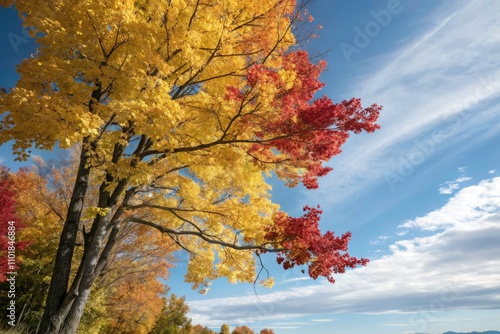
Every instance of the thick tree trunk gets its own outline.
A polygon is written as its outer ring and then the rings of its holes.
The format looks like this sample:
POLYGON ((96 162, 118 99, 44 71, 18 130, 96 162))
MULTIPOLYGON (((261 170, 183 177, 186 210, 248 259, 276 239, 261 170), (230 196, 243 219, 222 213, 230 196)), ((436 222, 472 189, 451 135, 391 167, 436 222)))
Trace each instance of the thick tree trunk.
MULTIPOLYGON (((123 209, 119 208, 117 213, 113 216, 112 211, 119 193, 124 192, 126 181, 123 181, 114 191, 115 196, 111 196, 106 191, 102 190, 100 194, 99 204, 103 207, 111 208, 106 216, 100 216, 96 217, 92 225, 89 238, 79 268, 68 293, 56 311, 52 316, 50 327, 46 326, 40 333, 47 334, 72 334, 76 332, 90 294, 91 288, 105 266, 112 249, 115 244, 120 230, 119 225, 114 225, 110 231, 109 227, 110 223, 119 218, 123 209)), ((132 191, 125 196, 125 201, 129 201, 132 191)))
POLYGON ((92 286, 101 273, 109 256, 112 249, 116 242, 120 227, 114 226, 110 233, 105 246, 104 243, 108 230, 110 214, 106 217, 100 217, 96 219, 94 223, 97 227, 87 250, 81 263, 78 274, 71 288, 71 292, 75 291, 74 295, 77 296, 71 301, 71 305, 65 316, 60 326, 54 334, 71 334, 76 333, 79 324, 89 297, 92 286))
POLYGON ((46 327, 44 334, 72 334, 76 332, 86 304, 90 295, 91 287, 99 275, 102 268, 98 265, 103 261, 106 261, 109 252, 101 252, 101 249, 112 248, 116 239, 112 231, 105 248, 103 247, 106 236, 106 232, 109 221, 108 217, 98 217, 94 222, 95 229, 88 247, 85 251, 78 272, 66 297, 52 317, 51 327, 46 327))
MULTIPOLYGON (((98 275, 97 268, 101 251, 106 237, 110 213, 105 216, 107 217, 99 216, 94 220, 92 232, 93 231, 88 249, 85 253, 81 263, 82 269, 82 274, 81 279, 78 283, 78 291, 77 296, 73 302, 69 311, 65 319, 59 334, 69 334, 76 333, 77 328, 83 313, 85 305, 89 297, 91 288, 98 275)), ((105 195, 104 197, 110 197, 105 195)))
POLYGON ((80 162, 73 192, 68 210, 67 217, 63 229, 57 252, 53 271, 48 293, 46 305, 38 333, 50 334, 57 333, 57 329, 61 324, 63 319, 57 314, 60 314, 60 308, 67 296, 69 281, 74 250, 82 212, 84 205, 84 200, 88 185, 90 170, 87 165, 87 147, 88 139, 84 138, 80 158, 80 162))
POLYGON ((73 303, 71 308, 64 321, 60 329, 56 334, 71 334, 76 333, 79 324, 87 301, 90 295, 90 287, 81 292, 78 296, 73 303))
MULTIPOLYGON (((99 190, 98 207, 110 209, 105 217, 99 216, 95 218, 85 244, 84 254, 75 278, 68 291, 73 255, 82 212, 84 207, 84 200, 89 184, 90 169, 88 165, 88 154, 89 150, 95 149, 96 142, 91 142, 87 136, 83 141, 77 176, 65 223, 61 237, 52 276, 45 310, 41 322, 41 326, 37 332, 39 334, 75 334, 89 296, 91 288, 104 266, 111 250, 115 243, 119 227, 114 226, 106 243, 106 247, 103 248, 109 230, 108 225, 119 217, 123 210, 119 209, 115 216, 112 216, 112 212, 116 205, 119 197, 125 192, 126 194, 124 202, 128 202, 133 194, 132 190, 126 192, 127 179, 121 179, 111 194, 106 188, 113 180, 112 174, 107 173, 105 181, 99 190)), ((124 152, 125 146, 117 143, 114 148, 112 162, 116 164, 124 152)), ((98 88, 92 92, 93 99, 88 107, 92 110, 93 101, 99 101, 101 93, 100 84, 96 84, 98 88)), ((137 150, 144 149, 145 142, 143 137, 137 150)))
MULTIPOLYGON (((75 333, 86 303, 94 277, 94 269, 99 256, 100 246, 104 239, 106 226, 102 226, 101 219, 97 219, 99 229, 104 228, 99 235, 100 239, 97 243, 94 239, 95 233, 91 233, 89 249, 85 249, 83 258, 74 281, 68 293, 68 288, 74 251, 86 194, 89 184, 90 167, 88 165, 89 151, 95 149, 96 141, 92 142, 88 136, 82 139, 82 146, 79 165, 74 187, 59 245, 49 288, 46 306, 41 321, 41 325, 37 332, 39 334, 68 334, 75 333), (88 257, 95 257, 91 275, 93 279, 89 285, 85 275, 88 275, 88 257), (80 287, 84 282, 88 288, 84 289, 80 287), (76 320, 76 324, 69 324, 76 320)), ((92 98, 89 102, 89 111, 93 113, 95 104, 101 102, 102 89, 100 81, 95 81, 96 88, 92 93, 92 98)), ((109 195, 105 196, 100 195, 100 203, 109 199, 109 195)), ((123 152, 123 147, 119 144, 120 152, 123 152)))

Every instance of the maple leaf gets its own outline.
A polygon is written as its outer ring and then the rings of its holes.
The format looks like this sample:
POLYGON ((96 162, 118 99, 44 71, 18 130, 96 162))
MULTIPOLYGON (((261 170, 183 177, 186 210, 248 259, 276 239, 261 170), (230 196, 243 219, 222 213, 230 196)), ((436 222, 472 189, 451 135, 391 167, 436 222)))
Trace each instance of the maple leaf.
POLYGON ((331 274, 345 273, 346 268, 354 268, 358 265, 367 265, 368 259, 359 259, 352 257, 347 253, 348 243, 351 237, 351 233, 347 232, 339 237, 335 236, 333 232, 328 231, 323 235, 319 228, 319 222, 322 211, 318 208, 306 206, 303 209, 306 213, 301 217, 296 218, 287 216, 284 212, 278 213, 273 226, 267 229, 266 239, 276 245, 276 248, 283 248, 277 255, 277 263, 283 266, 285 270, 295 267, 297 265, 308 265, 308 272, 310 277, 314 279, 322 276, 332 283, 336 282, 331 274))

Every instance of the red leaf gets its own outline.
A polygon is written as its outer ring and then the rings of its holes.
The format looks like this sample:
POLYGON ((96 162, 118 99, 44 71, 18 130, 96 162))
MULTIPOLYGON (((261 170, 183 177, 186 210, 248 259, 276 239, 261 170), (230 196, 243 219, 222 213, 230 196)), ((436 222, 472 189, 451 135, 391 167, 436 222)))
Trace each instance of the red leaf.
POLYGON ((348 244, 352 234, 348 232, 339 237, 335 236, 333 232, 329 231, 323 235, 319 229, 318 224, 322 211, 318 208, 312 208, 306 205, 304 208, 305 213, 302 217, 296 218, 286 216, 282 213, 278 215, 274 222, 275 224, 266 236, 269 241, 275 243, 280 243, 282 247, 287 249, 277 254, 277 263, 283 265, 284 270, 292 268, 296 265, 307 265, 309 277, 315 279, 321 276, 326 277, 331 283, 335 282, 331 274, 344 273, 347 268, 354 268, 359 265, 367 265, 368 259, 358 259, 347 254, 348 244))
MULTIPOLYGON (((249 71, 246 79, 250 90, 262 84, 273 84, 279 92, 273 102, 275 110, 274 116, 264 117, 252 120, 259 125, 255 133, 255 137, 261 140, 271 138, 261 144, 254 144, 248 151, 257 160, 270 161, 277 150, 289 157, 287 164, 291 166, 306 169, 305 174, 288 170, 283 177, 288 179, 293 186, 300 180, 307 189, 313 189, 318 187, 317 179, 327 174, 332 168, 322 166, 322 164, 341 152, 341 148, 351 133, 372 132, 380 127, 376 123, 381 107, 375 104, 367 108, 362 107, 360 99, 355 98, 336 104, 326 97, 322 97, 312 102, 314 96, 324 85, 319 79, 319 75, 326 68, 326 63, 311 64, 307 52, 303 51, 299 51, 286 54, 283 60, 283 68, 288 71, 295 71, 295 79, 291 89, 280 77, 275 69, 265 67, 261 64, 254 65, 249 71)), ((228 86, 226 95, 227 99, 239 99, 245 95, 238 89, 228 86)))

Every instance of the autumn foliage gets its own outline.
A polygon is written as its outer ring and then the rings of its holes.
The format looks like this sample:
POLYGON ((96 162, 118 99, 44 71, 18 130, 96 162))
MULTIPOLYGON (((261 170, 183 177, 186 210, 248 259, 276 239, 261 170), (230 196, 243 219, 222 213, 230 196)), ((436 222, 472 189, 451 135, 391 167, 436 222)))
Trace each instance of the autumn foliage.
POLYGON ((340 148, 349 136, 349 132, 358 133, 362 131, 372 132, 380 127, 374 122, 378 119, 380 107, 376 105, 363 109, 359 99, 353 99, 335 104, 327 97, 323 97, 311 103, 315 93, 325 85, 318 80, 321 72, 326 66, 324 60, 315 65, 310 62, 307 52, 299 51, 284 55, 281 68, 277 69, 259 64, 250 68, 246 77, 245 86, 239 91, 237 87, 229 86, 226 98, 237 100, 242 104, 247 104, 246 108, 253 108, 256 103, 263 103, 255 98, 260 95, 267 103, 266 110, 269 114, 264 118, 252 118, 252 122, 256 125, 254 135, 261 140, 249 148, 248 153, 255 157, 256 162, 280 162, 277 173, 288 181, 290 185, 295 185, 300 180, 310 190, 318 187, 317 178, 326 175, 333 168, 321 166, 323 162, 328 160, 341 152, 340 148), (301 167, 300 171, 289 167, 301 167), (276 113, 269 112, 276 109, 276 113), (277 156, 276 151, 281 152, 277 156))
MULTIPOLYGON (((92 334, 113 331, 121 333, 149 333, 160 316, 166 302, 163 296, 167 291, 165 285, 158 279, 167 279, 167 269, 171 267, 170 263, 173 246, 172 240, 163 236, 157 231, 138 225, 124 229, 107 265, 97 280, 80 325, 79 332, 92 334)), ((3 185, 8 185, 2 193, 8 195, 16 214, 16 220, 24 221, 24 228, 18 232, 17 236, 19 248, 16 254, 22 265, 16 273, 16 286, 18 294, 17 306, 24 311, 18 314, 19 319, 26 329, 31 330, 37 327, 52 272, 52 268, 63 223, 61 217, 66 214, 67 199, 70 195, 68 185, 72 183, 71 176, 67 174, 73 168, 71 164, 50 168, 41 160, 37 159, 38 165, 31 169, 24 168, 14 173, 5 173, 3 185)), ((75 261, 82 257, 80 245, 75 261)))
POLYGON ((27 246, 28 242, 19 240, 18 233, 24 228, 24 224, 19 219, 16 213, 16 201, 11 178, 8 171, 5 167, 0 166, 0 282, 6 281, 8 272, 16 272, 19 267, 21 260, 18 253, 27 246), (11 262, 12 268, 9 264, 9 258, 14 262, 11 262), (8 257, 9 249, 12 256, 8 257))
MULTIPOLYGON (((136 276, 110 271, 112 264, 156 248, 153 258, 181 250, 188 256, 186 281, 203 290, 216 278, 225 277, 231 282, 255 282, 259 255, 274 253, 285 269, 298 265, 307 266, 310 277, 324 276, 333 282, 332 275, 367 262, 349 256, 347 252, 348 233, 337 238, 332 232, 322 234, 318 226, 320 210, 308 206, 303 217, 291 218, 272 200, 267 176, 276 175, 289 186, 303 185, 310 190, 319 187, 318 179, 332 170, 324 164, 338 153, 351 133, 374 132, 380 106, 363 107, 357 98, 335 103, 325 96, 316 98, 323 84, 318 78, 327 65, 324 61, 312 62, 293 32, 302 18, 301 5, 292 0, 223 1, 175 0, 170 1, 92 0, 48 2, 41 0, 3 0, 2 6, 14 5, 37 42, 40 51, 19 65, 20 80, 13 89, 0 93, 0 143, 12 142, 17 159, 28 159, 31 148, 51 149, 55 146, 78 151, 71 168, 57 176, 58 192, 40 188, 55 205, 49 208, 58 225, 43 227, 47 223, 36 223, 51 232, 57 227, 59 237, 40 333, 75 333, 87 306, 91 306, 99 284, 112 277, 117 279, 113 297, 102 296, 116 306, 131 292, 135 280, 143 279, 154 287, 152 276, 136 276), (140 242, 127 241, 131 235, 135 238, 146 235, 140 242)), ((165 272, 149 264, 147 269, 160 276, 165 272)), ((118 313, 113 319, 119 327, 121 317, 118 313)), ((129 303, 142 305, 143 301, 129 299, 129 303)), ((153 314, 162 308, 155 303, 153 314)), ((124 331, 140 330, 122 327, 124 331)))
POLYGON ((366 265, 368 259, 359 259, 352 257, 347 253, 348 243, 352 234, 348 232, 337 238, 330 230, 323 235, 319 229, 319 222, 322 211, 317 208, 312 208, 307 206, 303 208, 306 213, 302 217, 296 218, 287 216, 280 212, 275 220, 275 225, 266 233, 266 238, 271 241, 278 239, 282 240, 278 247, 282 246, 283 250, 278 253, 277 262, 282 265, 285 270, 292 268, 296 265, 303 265, 309 263, 308 274, 314 279, 323 276, 327 278, 333 284, 335 281, 331 274, 344 273, 347 268, 354 268, 358 265, 366 265))

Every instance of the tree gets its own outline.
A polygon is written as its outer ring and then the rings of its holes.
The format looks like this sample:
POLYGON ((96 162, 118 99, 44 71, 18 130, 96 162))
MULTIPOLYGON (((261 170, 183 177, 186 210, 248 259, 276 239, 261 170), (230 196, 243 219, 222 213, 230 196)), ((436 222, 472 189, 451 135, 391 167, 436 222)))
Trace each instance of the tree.
POLYGON ((19 251, 16 255, 23 263, 16 276, 16 288, 18 295, 16 306, 19 310, 17 317, 18 321, 31 331, 36 329, 43 311, 43 306, 50 280, 59 237, 62 229, 63 220, 56 213, 63 213, 63 202, 56 200, 56 192, 47 191, 46 185, 47 181, 40 175, 27 169, 22 169, 10 175, 12 196, 16 204, 16 216, 24 223, 24 228, 17 233, 16 237, 18 241, 29 243, 25 249, 19 251))
MULTIPOLYGON (((12 179, 7 168, 0 166, 0 292, 0 304, 5 306, 7 310, 0 322, 0 328, 8 323, 10 327, 18 324, 19 318, 18 319, 19 311, 16 312, 16 317, 5 316, 9 314, 10 303, 15 300, 17 301, 21 295, 18 286, 18 275, 16 274, 19 270, 22 259, 19 254, 28 244, 19 239, 19 234, 25 226, 16 214, 16 201, 12 179)), ((19 310, 19 305, 13 305, 19 310)))
POLYGON ((310 190, 318 186, 317 179, 332 170, 322 164, 338 153, 350 134, 377 130, 378 105, 363 108, 358 98, 335 103, 326 97, 312 99, 323 85, 318 78, 326 63, 312 64, 306 52, 294 49, 296 42, 291 28, 302 18, 294 0, 224 1, 173 0, 169 1, 74 1, 49 3, 38 0, 4 0, 3 6, 14 4, 39 44, 39 52, 19 66, 20 79, 15 88, 0 95, 0 144, 13 139, 17 159, 26 159, 30 148, 50 149, 57 144, 62 148, 79 147, 80 153, 56 256, 40 333, 75 333, 94 284, 106 266, 123 230, 135 224, 155 229, 171 239, 190 256, 186 278, 196 288, 204 288, 213 279, 224 276, 231 282, 255 281, 257 256, 274 251, 285 269, 298 265, 307 265, 312 278, 341 273, 348 267, 366 264, 366 260, 351 257, 346 253, 349 234, 337 237, 331 232, 322 235, 318 227, 320 209, 306 207, 306 214, 300 218, 289 218, 271 199, 266 177, 274 173, 291 187, 301 182, 310 190), (80 258, 75 249, 80 233, 84 248, 80 258), (99 189, 94 196, 87 196, 91 189, 99 189))
POLYGON ((103 271, 100 278, 95 285, 91 298, 97 295, 98 299, 95 304, 102 314, 97 313, 93 316, 86 316, 86 323, 91 325, 88 333, 96 333, 97 329, 94 324, 98 321, 102 322, 100 333, 123 333, 144 334, 149 333, 162 313, 165 301, 162 297, 166 292, 165 286, 159 279, 167 279, 167 270, 171 265, 167 262, 171 259, 172 243, 171 239, 163 237, 160 232, 136 224, 123 231, 125 235, 120 236, 120 241, 109 260, 109 265, 103 271))
POLYGON ((150 334, 187 334, 192 326, 191 321, 187 316, 190 308, 185 303, 185 297, 178 298, 174 293, 168 298, 166 300, 162 312, 150 334))
POLYGON ((271 329, 266 329, 268 328, 262 330, 261 329, 260 334, 274 334, 274 331, 271 329))
POLYGON ((4 167, 0 165, 0 257, 0 282, 4 282, 8 279, 7 272, 15 272, 18 267, 17 258, 15 255, 16 251, 23 247, 19 242, 16 242, 16 230, 22 228, 22 224, 18 219, 15 212, 15 200, 12 188, 12 182, 8 170, 4 167))
POLYGON ((227 324, 223 324, 221 327, 220 334, 230 334, 230 328, 227 324))
POLYGON ((211 330, 207 327, 205 326, 204 328, 203 326, 198 324, 199 325, 194 326, 193 329, 193 334, 215 334, 217 333, 211 330))
MULTIPOLYGON (((135 225, 123 230, 106 266, 97 281, 79 327, 81 333, 115 332, 126 333, 145 333, 149 331, 160 314, 165 300, 160 296, 166 293, 164 284, 158 282, 159 278, 166 279, 166 271, 170 266, 171 253, 174 248, 172 240, 162 236, 160 232, 139 225, 135 225)), ((21 311, 18 315, 18 320, 29 330, 34 331, 38 325, 44 300, 51 276, 51 269, 57 249, 57 241, 62 229, 67 199, 71 197, 70 190, 72 162, 67 160, 62 166, 49 168, 41 159, 37 159, 37 165, 31 169, 24 168, 10 175, 12 197, 16 203, 16 214, 26 225, 17 236, 19 240, 33 240, 28 246, 16 255, 23 260, 23 266, 18 272, 16 280, 16 288, 18 292, 17 305, 21 311)))
POLYGON ((247 326, 238 326, 233 330, 232 334, 253 334, 255 333, 252 329, 247 326))

